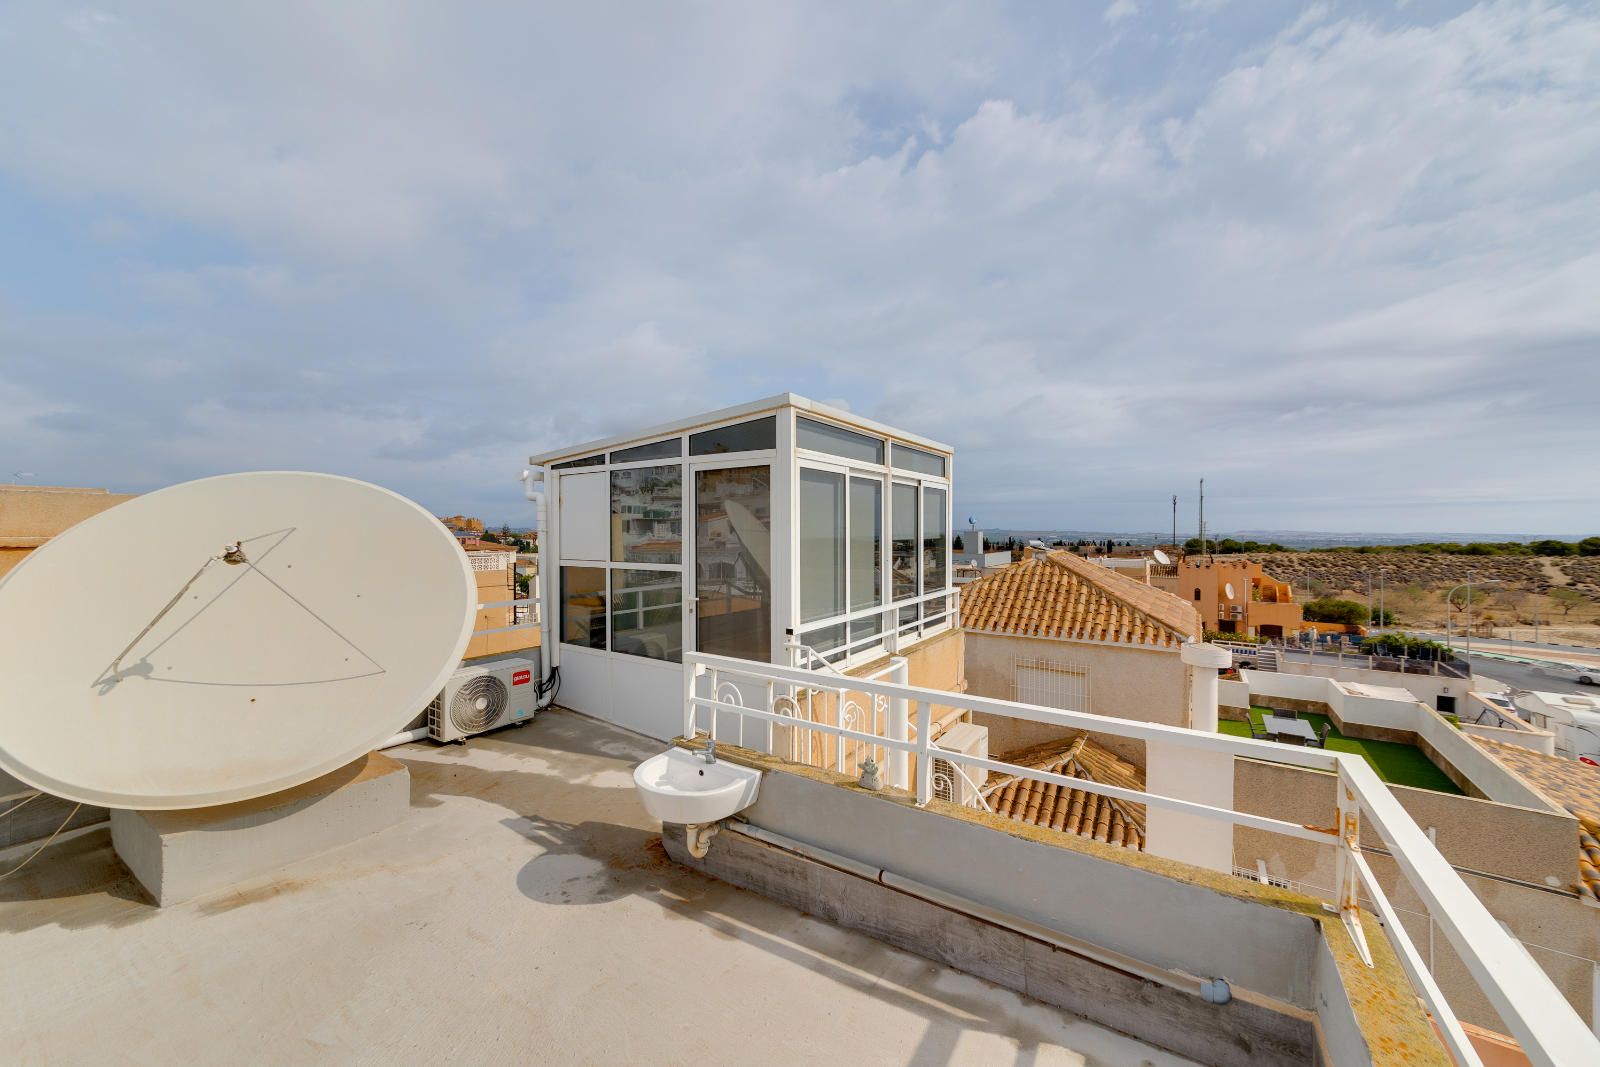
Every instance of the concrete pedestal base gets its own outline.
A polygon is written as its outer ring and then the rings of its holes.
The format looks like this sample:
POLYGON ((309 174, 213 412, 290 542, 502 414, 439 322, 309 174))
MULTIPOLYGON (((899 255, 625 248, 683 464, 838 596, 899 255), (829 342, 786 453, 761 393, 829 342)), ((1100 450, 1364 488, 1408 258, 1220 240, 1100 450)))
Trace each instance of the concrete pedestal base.
POLYGON ((173 811, 112 810, 111 819, 113 845, 120 858, 161 907, 213 892, 350 842, 399 822, 409 808, 409 775, 404 765, 380 753, 372 753, 342 768, 294 788, 252 800, 207 808, 173 811))

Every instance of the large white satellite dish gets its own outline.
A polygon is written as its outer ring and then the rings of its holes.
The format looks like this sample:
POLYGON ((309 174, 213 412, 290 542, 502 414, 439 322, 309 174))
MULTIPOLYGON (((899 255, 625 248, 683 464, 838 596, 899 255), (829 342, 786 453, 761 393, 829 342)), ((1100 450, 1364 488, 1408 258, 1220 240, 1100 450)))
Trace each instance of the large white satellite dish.
POLYGON ((1170 565, 1171 561, 1170 557, 1162 550, 1158 548, 1153 550, 1153 559, 1160 565, 1165 566, 1170 565))
POLYGON ((1235 590, 1231 583, 1225 583, 1224 588, 1225 596, 1227 600, 1233 600, 1235 596, 1235 590))
POLYGON ((234 802, 286 789, 345 765, 388 739, 433 698, 461 659, 472 630, 477 595, 468 560, 448 531, 422 507, 386 489, 347 478, 310 473, 262 472, 201 479, 132 499, 77 525, 36 551, 0 583, 0 768, 38 789, 83 802, 120 808, 178 809, 234 802))

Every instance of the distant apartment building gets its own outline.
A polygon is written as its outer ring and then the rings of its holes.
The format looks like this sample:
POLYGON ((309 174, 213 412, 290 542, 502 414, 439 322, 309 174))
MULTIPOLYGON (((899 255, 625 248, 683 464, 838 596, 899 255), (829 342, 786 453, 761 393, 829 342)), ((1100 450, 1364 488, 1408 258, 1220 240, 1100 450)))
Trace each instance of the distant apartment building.
POLYGON ((1203 620, 1204 629, 1239 635, 1279 638, 1296 633, 1304 626, 1301 607, 1293 598, 1291 587, 1265 573, 1261 564, 1236 559, 1218 560, 1208 557, 1185 557, 1177 566, 1176 593, 1190 602, 1203 620))
POLYGON ((976 526, 975 520, 969 517, 968 528, 959 533, 952 548, 952 559, 955 570, 954 584, 963 585, 1009 565, 1012 561, 1010 550, 1005 548, 992 550, 987 548, 984 532, 976 526))

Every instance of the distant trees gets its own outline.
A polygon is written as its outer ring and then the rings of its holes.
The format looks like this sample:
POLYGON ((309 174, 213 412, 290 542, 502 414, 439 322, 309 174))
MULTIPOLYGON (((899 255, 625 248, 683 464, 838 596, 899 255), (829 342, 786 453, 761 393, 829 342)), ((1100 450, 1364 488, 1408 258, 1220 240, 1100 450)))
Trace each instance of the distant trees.
POLYGON ((1454 658, 1454 653, 1445 645, 1439 642, 1391 632, 1387 632, 1366 638, 1361 643, 1361 651, 1367 654, 1389 656, 1404 656, 1418 659, 1447 661, 1454 658))
MULTIPOLYGON (((1279 552, 1294 551, 1279 543, 1266 543, 1249 540, 1242 541, 1232 538, 1212 539, 1208 538, 1206 544, 1210 551, 1220 554, 1279 552)), ((1196 554, 1202 551, 1200 538, 1189 538, 1184 544, 1184 551, 1189 554, 1196 554)))
POLYGON ((956 534, 952 543, 952 550, 958 552, 965 551, 962 535, 956 534))
POLYGON ((1367 545, 1351 547, 1323 547, 1309 550, 1315 552, 1353 552, 1367 554, 1377 554, 1397 552, 1428 553, 1474 556, 1600 556, 1600 535, 1572 542, 1549 539, 1526 542, 1415 543, 1400 545, 1367 545))
POLYGON ((1309 621, 1335 623, 1352 626, 1359 626, 1371 621, 1368 606, 1356 601, 1330 597, 1324 597, 1305 602, 1302 606, 1303 617, 1309 621))
POLYGON ((1572 609, 1585 601, 1584 596, 1576 590, 1565 587, 1554 587, 1549 592, 1548 596, 1561 609, 1563 620, 1569 615, 1572 609))

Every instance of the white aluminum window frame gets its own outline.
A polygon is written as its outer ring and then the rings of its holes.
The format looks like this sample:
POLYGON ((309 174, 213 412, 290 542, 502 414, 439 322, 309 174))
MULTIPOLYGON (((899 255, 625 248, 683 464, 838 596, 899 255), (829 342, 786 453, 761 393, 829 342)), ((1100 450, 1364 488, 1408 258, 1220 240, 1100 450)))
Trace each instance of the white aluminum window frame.
MULTIPOLYGON (((855 476, 880 483, 879 604, 804 623, 799 622, 800 556, 798 538, 790 550, 794 640, 807 646, 806 636, 842 624, 845 628, 843 643, 817 655, 837 667, 849 667, 881 657, 888 646, 935 635, 955 625, 951 521, 953 498, 950 476, 954 457, 944 453, 946 478, 895 469, 889 462, 896 440, 809 412, 790 412, 791 427, 799 416, 884 440, 884 462, 876 464, 794 446, 793 509, 798 530, 798 487, 802 468, 841 474, 845 477, 846 525, 844 571, 848 577, 852 565, 848 519, 849 479, 855 476), (896 483, 916 488, 916 594, 897 600, 893 593, 892 554, 892 490, 896 483), (945 585, 939 590, 926 590, 922 563, 924 488, 943 490, 945 519, 944 564, 945 585), (876 615, 881 617, 879 633, 851 638, 851 623, 876 615), (903 624, 898 619, 900 609, 914 605, 918 607, 918 617, 903 624), (930 616, 924 605, 945 598, 945 607, 930 616)), ((846 579, 846 607, 850 602, 850 589, 846 579)), ((798 440, 792 428, 789 440, 798 440)))

